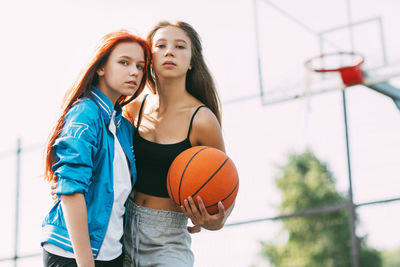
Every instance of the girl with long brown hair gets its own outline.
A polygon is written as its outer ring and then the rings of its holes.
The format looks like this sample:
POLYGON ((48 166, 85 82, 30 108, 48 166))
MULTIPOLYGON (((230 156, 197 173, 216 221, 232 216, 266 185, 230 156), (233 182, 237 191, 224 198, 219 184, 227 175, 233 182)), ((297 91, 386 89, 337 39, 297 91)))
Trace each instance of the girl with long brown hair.
POLYGON ((137 178, 132 141, 133 131, 131 123, 122 116, 122 107, 137 97, 142 91, 146 83, 147 71, 151 56, 148 42, 126 31, 118 31, 106 35, 101 40, 92 59, 64 100, 62 114, 59 118, 50 136, 47 146, 45 177, 50 181, 57 181, 56 193, 59 199, 44 220, 42 227, 42 241, 44 266, 122 266, 123 256, 123 247, 121 241, 124 229, 123 225, 125 210, 125 203, 137 178))
POLYGON ((134 143, 138 178, 132 193, 127 202, 128 224, 125 231, 125 243, 127 250, 125 266, 192 266, 195 259, 190 248, 191 240, 189 232, 199 232, 201 227, 210 230, 218 230, 222 228, 233 207, 225 211, 223 204, 218 202, 219 213, 212 215, 208 214, 201 199, 197 199, 199 206, 190 198, 184 201, 184 205, 178 208, 168 196, 166 184, 167 172, 173 160, 180 152, 193 146, 201 145, 213 147, 225 151, 221 128, 221 113, 220 104, 214 82, 203 57, 200 38, 196 31, 188 24, 183 22, 171 23, 164 21, 157 24, 149 33, 147 39, 152 49, 152 64, 148 82, 148 86, 152 93, 135 100, 126 106, 126 115, 135 127, 134 143), (194 226, 186 228, 189 216, 194 226))

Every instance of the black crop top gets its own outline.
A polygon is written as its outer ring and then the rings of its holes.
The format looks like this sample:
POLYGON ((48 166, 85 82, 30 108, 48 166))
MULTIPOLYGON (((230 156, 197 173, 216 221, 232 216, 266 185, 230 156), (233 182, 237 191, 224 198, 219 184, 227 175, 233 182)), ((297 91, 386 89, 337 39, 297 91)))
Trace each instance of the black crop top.
POLYGON ((180 142, 172 144, 159 144, 145 139, 141 137, 138 130, 140 125, 142 111, 147 95, 146 95, 142 103, 139 113, 133 141, 136 162, 137 176, 137 180, 134 189, 138 192, 144 193, 152 196, 163 197, 169 197, 166 184, 166 179, 169 168, 176 156, 188 148, 192 147, 189 138, 190 133, 194 117, 200 108, 205 106, 203 105, 198 107, 192 116, 189 127, 188 133, 186 139, 180 142))

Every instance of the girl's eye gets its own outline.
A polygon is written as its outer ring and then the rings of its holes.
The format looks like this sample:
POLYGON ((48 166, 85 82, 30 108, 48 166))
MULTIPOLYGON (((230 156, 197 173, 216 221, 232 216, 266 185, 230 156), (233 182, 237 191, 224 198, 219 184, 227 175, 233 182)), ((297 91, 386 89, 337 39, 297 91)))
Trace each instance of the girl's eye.
POLYGON ((157 45, 156 46, 156 47, 160 48, 164 48, 167 47, 163 44, 159 44, 157 45))
POLYGON ((185 46, 179 45, 175 46, 179 49, 185 49, 185 46))
POLYGON ((120 61, 120 65, 121 64, 125 66, 128 65, 128 62, 126 61, 120 61))
POLYGON ((144 68, 144 66, 142 65, 137 65, 137 69, 139 70, 143 70, 144 68))

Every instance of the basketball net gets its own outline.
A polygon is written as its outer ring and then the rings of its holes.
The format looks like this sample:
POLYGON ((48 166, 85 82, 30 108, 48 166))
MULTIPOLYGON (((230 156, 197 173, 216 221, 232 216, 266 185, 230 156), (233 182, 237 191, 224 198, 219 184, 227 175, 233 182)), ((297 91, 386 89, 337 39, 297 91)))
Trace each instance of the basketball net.
POLYGON ((314 73, 311 69, 305 68, 305 70, 303 82, 303 89, 301 93, 301 94, 304 99, 304 107, 305 107, 303 111, 304 117, 304 127, 303 136, 306 149, 308 147, 310 143, 308 130, 311 110, 312 84, 312 78, 314 73))
POLYGON ((311 95, 312 79, 313 71, 306 68, 305 71, 303 82, 303 90, 302 95, 305 99, 306 109, 308 111, 310 111, 311 107, 310 103, 311 95))

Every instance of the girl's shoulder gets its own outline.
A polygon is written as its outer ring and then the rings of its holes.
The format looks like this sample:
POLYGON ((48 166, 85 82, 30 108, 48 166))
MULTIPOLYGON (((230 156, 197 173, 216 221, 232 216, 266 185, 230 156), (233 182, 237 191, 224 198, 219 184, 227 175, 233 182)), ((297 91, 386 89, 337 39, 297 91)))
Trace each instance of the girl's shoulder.
POLYGON ((91 99, 89 98, 82 98, 72 105, 72 106, 68 111, 66 115, 66 120, 75 120, 84 121, 88 122, 97 120, 100 116, 99 109, 98 105, 91 99))
POLYGON ((216 125, 219 125, 217 118, 213 112, 202 102, 198 99, 191 95, 186 99, 187 101, 187 106, 186 111, 191 118, 192 122, 192 126, 195 131, 208 132, 210 128, 215 128, 216 125))
POLYGON ((214 113, 206 106, 202 104, 193 108, 193 113, 196 112, 196 113, 193 119, 193 127, 196 127, 200 129, 205 129, 211 127, 219 126, 219 123, 214 113))
POLYGON ((86 109, 90 110, 97 111, 99 110, 99 106, 95 103, 96 102, 88 97, 84 97, 79 99, 72 105, 72 106, 70 110, 76 109, 78 110, 82 109, 86 109))
POLYGON ((192 144, 197 145, 203 145, 213 147, 225 151, 224 141, 223 140, 221 127, 214 113, 210 109, 206 107, 201 107, 198 111, 193 118, 193 121, 190 138, 192 144))
POLYGON ((133 125, 139 114, 140 109, 145 98, 146 100, 146 108, 150 104, 152 96, 150 94, 146 93, 142 93, 135 99, 123 107, 123 114, 125 118, 127 118, 133 125))
POLYGON ((141 95, 140 95, 135 99, 130 102, 123 107, 123 113, 124 117, 130 121, 132 125, 134 122, 138 115, 141 104, 143 100, 143 96, 141 95))

